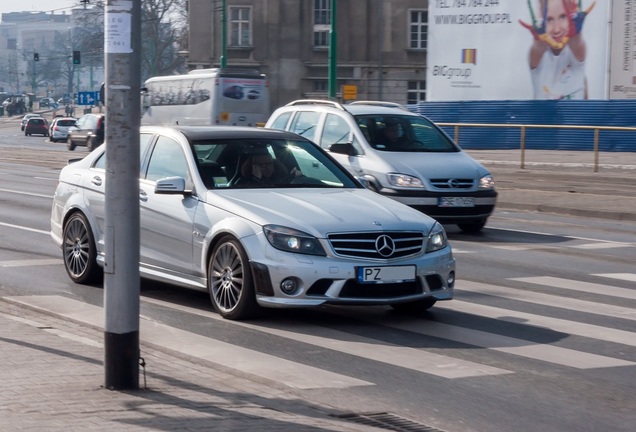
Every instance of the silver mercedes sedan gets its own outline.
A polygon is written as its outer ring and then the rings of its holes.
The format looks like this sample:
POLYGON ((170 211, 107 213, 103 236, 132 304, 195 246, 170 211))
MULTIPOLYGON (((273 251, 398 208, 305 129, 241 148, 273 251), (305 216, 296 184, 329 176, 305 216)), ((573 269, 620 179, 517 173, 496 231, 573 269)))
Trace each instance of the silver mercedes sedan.
MULTIPOLYGON (((455 261, 443 227, 433 219, 402 204, 368 190, 319 147, 298 135, 284 131, 237 127, 142 127, 140 133, 140 274, 145 278, 209 292, 214 309, 227 319, 246 319, 257 313, 260 307, 310 307, 325 304, 354 305, 389 305, 399 310, 422 311, 434 305, 436 300, 452 300, 455 277, 455 261)), ((51 237, 61 247, 65 268, 70 278, 77 283, 93 283, 101 277, 104 260, 104 229, 107 142, 79 161, 72 162, 62 169, 52 205, 51 237)))

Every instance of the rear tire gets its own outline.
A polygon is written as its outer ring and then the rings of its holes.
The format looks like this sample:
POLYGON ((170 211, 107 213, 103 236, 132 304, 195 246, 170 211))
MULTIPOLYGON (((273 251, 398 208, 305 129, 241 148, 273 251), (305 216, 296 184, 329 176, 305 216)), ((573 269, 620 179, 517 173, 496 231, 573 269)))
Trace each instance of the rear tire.
POLYGON ((64 226, 62 249, 65 269, 70 278, 76 283, 81 284, 88 284, 97 281, 102 274, 102 269, 96 262, 97 252, 96 245, 91 228, 85 216, 79 212, 75 212, 68 220, 64 226))
POLYGON ((254 284, 249 264, 249 259, 241 243, 231 236, 225 236, 215 245, 208 266, 208 289, 214 309, 224 318, 232 320, 238 320, 247 319, 255 315, 259 307, 256 301, 254 284))

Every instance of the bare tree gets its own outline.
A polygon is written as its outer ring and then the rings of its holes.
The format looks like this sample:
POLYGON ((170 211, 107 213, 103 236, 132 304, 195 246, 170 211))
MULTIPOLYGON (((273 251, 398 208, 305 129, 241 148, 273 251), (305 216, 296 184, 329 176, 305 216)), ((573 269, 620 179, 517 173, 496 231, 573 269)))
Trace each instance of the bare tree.
POLYGON ((185 64, 185 59, 178 56, 178 52, 182 50, 183 46, 185 22, 186 0, 151 0, 142 3, 142 78, 145 79, 152 76, 173 74, 182 71, 185 64))

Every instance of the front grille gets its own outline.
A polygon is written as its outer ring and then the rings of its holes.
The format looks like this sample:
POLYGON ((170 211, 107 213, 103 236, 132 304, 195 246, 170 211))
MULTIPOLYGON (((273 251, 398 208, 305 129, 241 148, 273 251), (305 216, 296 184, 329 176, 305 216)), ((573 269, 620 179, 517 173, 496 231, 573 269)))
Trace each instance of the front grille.
POLYGON ((424 291, 418 280, 410 282, 398 283, 376 284, 358 284, 354 279, 349 279, 344 285, 340 293, 339 298, 344 299, 362 299, 385 298, 399 298, 423 293, 424 291))
POLYGON ((457 189, 468 189, 473 187, 474 181, 473 179, 461 179, 439 178, 433 179, 428 179, 432 186, 438 189, 448 189, 452 190, 457 189))
POLYGON ((340 256, 367 259, 391 259, 405 257, 415 255, 421 252, 424 244, 424 236, 422 232, 369 232, 365 233, 344 233, 328 235, 328 238, 335 253, 340 256))

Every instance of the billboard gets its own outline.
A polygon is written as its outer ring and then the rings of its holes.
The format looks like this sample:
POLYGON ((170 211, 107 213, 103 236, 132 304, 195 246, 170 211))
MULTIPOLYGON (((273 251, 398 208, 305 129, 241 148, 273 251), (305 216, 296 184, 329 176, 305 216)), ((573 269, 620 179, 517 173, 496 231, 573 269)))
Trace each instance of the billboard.
POLYGON ((615 1, 612 10, 613 20, 610 65, 610 99, 636 99, 636 0, 623 0, 619 1, 615 1))
MULTIPOLYGON (((429 0, 429 26, 427 68, 427 101, 561 99, 608 99, 611 0, 429 0)), ((621 0, 614 3, 632 3, 636 0, 621 0)))

